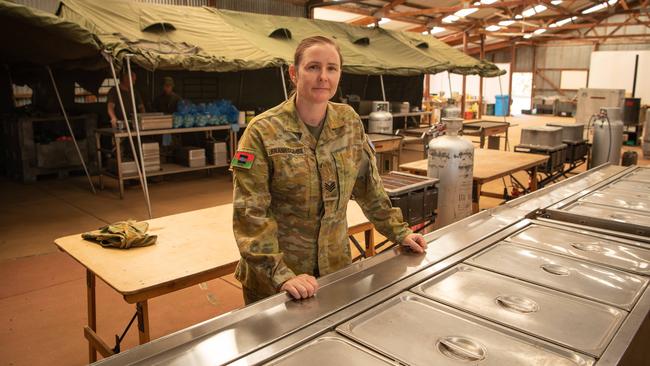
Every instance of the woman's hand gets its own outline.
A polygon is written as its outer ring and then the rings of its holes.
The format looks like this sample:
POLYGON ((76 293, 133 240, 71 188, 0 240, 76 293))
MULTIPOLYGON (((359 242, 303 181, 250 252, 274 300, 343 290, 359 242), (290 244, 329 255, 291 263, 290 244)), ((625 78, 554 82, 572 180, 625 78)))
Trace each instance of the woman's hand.
POLYGON ((297 276, 288 280, 281 286, 280 290, 288 292, 293 298, 298 299, 303 299, 311 297, 315 294, 318 289, 318 283, 315 277, 305 274, 301 274, 297 276))
POLYGON ((422 235, 413 233, 406 236, 402 241, 402 245, 408 247, 413 251, 417 253, 424 253, 427 248, 427 244, 426 241, 422 235))

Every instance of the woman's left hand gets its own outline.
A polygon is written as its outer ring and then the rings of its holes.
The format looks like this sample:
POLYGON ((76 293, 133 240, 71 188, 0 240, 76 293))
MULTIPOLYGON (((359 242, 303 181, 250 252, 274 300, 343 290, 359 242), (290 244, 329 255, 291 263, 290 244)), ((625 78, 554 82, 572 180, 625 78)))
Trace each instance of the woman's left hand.
POLYGON ((420 234, 413 233, 406 236, 402 241, 402 245, 408 247, 413 251, 417 253, 424 253, 427 248, 427 244, 425 238, 420 234))

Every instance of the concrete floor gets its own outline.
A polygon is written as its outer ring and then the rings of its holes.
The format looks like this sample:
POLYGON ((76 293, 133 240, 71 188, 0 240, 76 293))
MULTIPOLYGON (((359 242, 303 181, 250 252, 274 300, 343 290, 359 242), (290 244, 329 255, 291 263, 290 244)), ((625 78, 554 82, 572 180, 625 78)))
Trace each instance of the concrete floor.
MULTIPOLYGON (((83 335, 83 327, 86 323, 85 273, 82 267, 64 253, 58 252, 53 242, 55 238, 98 228, 107 223, 128 218, 140 220, 146 219, 145 201, 138 186, 127 188, 125 199, 120 201, 115 183, 109 180, 106 189, 93 196, 84 177, 73 177, 64 180, 48 179, 28 185, 0 178, 0 301, 0 365, 79 365, 87 363, 87 343, 83 335)), ((154 299, 149 304, 152 340, 242 306, 241 289, 231 275, 154 299)), ((157 217, 228 203, 233 199, 230 173, 223 169, 215 171, 210 177, 199 173, 170 177, 150 185, 153 214, 157 217)), ((97 286, 99 335, 111 345, 116 334, 121 334, 134 312, 134 307, 125 303, 122 298, 99 280, 97 286)), ((510 129, 511 147, 518 143, 521 127, 543 125, 547 122, 572 121, 566 118, 532 116, 508 117, 509 122, 518 125, 510 129)), ((123 341, 122 350, 137 345, 137 334, 132 328, 123 341)), ((502 202, 497 199, 482 197, 481 208, 493 207, 502 202)), ((486 191, 503 192, 502 180, 485 185, 486 191)), ((650 165, 650 161, 639 158, 639 165, 650 165)), ((626 148, 637 150, 641 158, 640 148, 626 148)), ((519 177, 527 180, 524 172, 519 177)))

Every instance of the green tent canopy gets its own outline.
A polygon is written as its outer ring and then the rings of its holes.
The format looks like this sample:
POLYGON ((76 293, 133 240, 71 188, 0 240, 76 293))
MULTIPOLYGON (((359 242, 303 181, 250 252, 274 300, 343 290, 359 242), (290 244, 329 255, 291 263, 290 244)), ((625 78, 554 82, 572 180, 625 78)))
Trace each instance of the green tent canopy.
POLYGON ((447 71, 456 73, 495 76, 503 73, 493 64, 476 60, 432 37, 419 34, 353 26, 342 23, 302 18, 245 13, 202 7, 172 6, 116 0, 92 1, 66 0, 61 3, 58 13, 61 19, 85 29, 98 39, 103 49, 119 61, 127 54, 132 54, 134 63, 151 70, 181 70, 223 72, 250 70, 287 65, 293 62, 293 52, 301 39, 315 35, 322 35, 334 38, 341 49, 344 60, 343 72, 357 74, 406 76, 447 71))
POLYGON ((171 6, 120 0, 89 1, 77 0, 65 0, 60 4, 57 16, 8 1, 0 0, 0 40, 7 46, 0 55, 0 62, 11 65, 22 64, 52 65, 58 68, 94 70, 107 67, 100 51, 108 52, 120 63, 127 54, 132 54, 135 63, 148 70, 178 70, 224 72, 255 70, 292 64, 295 47, 303 38, 315 35, 323 35, 335 39, 341 50, 344 61, 343 71, 352 74, 409 76, 446 71, 463 74, 477 74, 488 77, 503 74, 494 64, 474 59, 432 37, 415 33, 354 26, 342 23, 302 18, 266 15, 229 11, 206 7, 171 6))
POLYGON ((0 63, 11 65, 20 64, 43 65, 53 65, 63 68, 73 68, 90 69, 105 68, 106 64, 102 59, 100 54, 101 46, 100 41, 90 32, 85 28, 74 23, 66 21, 52 14, 21 5, 6 1, 0 1, 0 42, 4 45, 3 50, 0 54, 0 63))

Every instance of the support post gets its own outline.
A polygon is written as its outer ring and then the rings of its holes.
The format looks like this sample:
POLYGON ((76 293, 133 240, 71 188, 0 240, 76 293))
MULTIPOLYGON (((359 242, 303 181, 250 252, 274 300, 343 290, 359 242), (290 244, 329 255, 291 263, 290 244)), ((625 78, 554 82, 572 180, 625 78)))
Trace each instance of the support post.
POLYGON ((536 47, 534 43, 531 45, 532 49, 532 69, 531 92, 530 109, 532 114, 533 104, 533 99, 534 101, 536 86, 535 88, 536 83, 535 83, 537 71, 536 70, 536 47))
POLYGON ((514 70, 516 63, 516 43, 513 43, 512 47, 511 48, 511 60, 510 64, 509 81, 508 100, 507 111, 507 115, 510 116, 511 114, 512 90, 512 82, 514 70))
MULTIPOLYGON (((113 63, 112 57, 106 53, 103 54, 109 64, 112 74, 113 79, 117 90, 117 95, 121 110, 123 115, 126 120, 127 114, 124 105, 124 103, 119 86, 119 81, 117 77, 113 63)), ((136 158, 137 154, 133 142, 131 131, 127 121, 125 121, 125 125, 129 138, 130 146, 136 163, 137 169, 138 174, 141 185, 144 187, 143 178, 141 172, 139 165, 138 159, 136 158)), ((151 212, 148 193, 144 191, 144 188, 143 191, 149 212, 149 216, 151 217, 151 212)), ((119 155, 117 159, 118 163, 118 172, 121 172, 120 162, 119 155)), ((120 153, 120 148, 116 146, 118 154, 120 153)), ((119 142, 116 137, 115 141, 117 145, 119 142)), ((119 179, 121 185, 121 175, 119 179)))
POLYGON ((285 100, 288 100, 288 96, 286 82, 283 69, 283 67, 281 64, 280 68, 280 72, 282 83, 283 90, 284 94, 285 100))
MULTIPOLYGON (((461 105, 460 103, 461 111, 461 115, 460 117, 464 119, 465 112, 466 108, 466 76, 464 73, 462 76, 462 86, 461 105)), ((468 48, 468 34, 467 32, 463 32, 463 51, 466 55, 467 54, 468 48)))
MULTIPOLYGON (((479 100, 478 104, 479 106, 477 116, 478 120, 482 118, 483 108, 483 76, 480 76, 479 85, 479 100)), ((480 37, 480 60, 483 61, 485 57, 485 49, 484 45, 485 39, 485 34, 481 34, 480 37)))
POLYGON ((60 94, 51 69, 48 65, 47 69, 51 79, 52 84, 54 89, 63 115, 65 120, 73 142, 82 165, 89 182, 93 194, 96 194, 96 191, 90 175, 74 134, 72 127, 61 99, 60 94))
MULTIPOLYGON (((133 109, 134 119, 133 123, 135 128, 138 145, 140 164, 137 166, 142 170, 142 174, 141 172, 143 188, 145 194, 147 207, 148 211, 149 219, 152 219, 152 212, 150 202, 150 198, 148 190, 148 185, 146 177, 146 169, 145 171, 143 152, 140 133, 139 129, 139 125, 137 111, 137 107, 135 99, 135 94, 131 72, 131 67, 130 58, 133 55, 126 55, 127 68, 129 80, 129 84, 131 95, 132 107, 133 109)), ((132 138, 129 131, 129 138, 131 141, 132 146, 133 144, 132 138)), ((137 162, 137 158, 135 158, 135 150, 134 152, 134 158, 137 162)), ((124 124, 128 126, 128 122, 124 124)))

